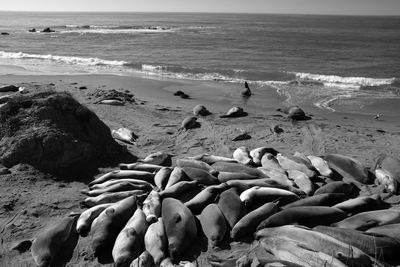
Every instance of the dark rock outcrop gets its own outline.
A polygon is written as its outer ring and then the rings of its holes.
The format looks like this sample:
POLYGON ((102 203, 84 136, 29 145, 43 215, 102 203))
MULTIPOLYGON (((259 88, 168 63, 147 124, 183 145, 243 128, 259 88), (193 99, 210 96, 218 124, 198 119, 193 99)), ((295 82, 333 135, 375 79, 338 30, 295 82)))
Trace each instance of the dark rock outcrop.
POLYGON ((39 170, 50 173, 60 178, 69 179, 83 179, 95 175, 99 166, 110 166, 127 159, 134 160, 132 155, 128 154, 112 137, 110 130, 93 112, 78 102, 69 93, 56 93, 51 91, 14 97, 5 105, 0 108, 0 163, 9 168, 20 163, 29 164, 39 170))
POLYGON ((14 85, 7 85, 5 86, 1 86, 0 88, 0 92, 17 92, 19 89, 20 88, 14 85))
POLYGON ((41 31, 47 33, 54 32, 55 32, 55 31, 48 27, 44 29, 41 31))

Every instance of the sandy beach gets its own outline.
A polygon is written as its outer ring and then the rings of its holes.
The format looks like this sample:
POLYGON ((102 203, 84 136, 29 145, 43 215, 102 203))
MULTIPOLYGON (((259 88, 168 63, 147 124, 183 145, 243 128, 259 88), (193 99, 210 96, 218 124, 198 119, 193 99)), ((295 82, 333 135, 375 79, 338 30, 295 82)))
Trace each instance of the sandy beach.
MULTIPOLYGON (((398 156, 400 152, 400 125, 393 123, 394 118, 382 118, 375 120, 370 116, 324 112, 310 106, 302 108, 312 117, 307 121, 292 122, 276 109, 282 106, 282 97, 272 91, 263 93, 262 98, 257 91, 245 104, 240 96, 241 86, 212 82, 180 81, 106 75, 47 76, 43 75, 4 75, 0 77, 1 84, 12 84, 26 88, 30 92, 46 88, 69 92, 80 102, 96 113, 101 120, 111 129, 123 127, 129 128, 139 137, 134 145, 127 145, 128 151, 140 158, 157 151, 165 151, 174 155, 173 160, 203 153, 207 153, 229 157, 238 146, 245 146, 251 149, 262 146, 272 147, 280 152, 292 154, 297 151, 307 154, 320 155, 335 153, 347 155, 359 160, 370 168, 377 156, 382 153, 398 156), (118 106, 95 104, 91 94, 98 89, 128 91, 134 95, 137 103, 118 106), (199 103, 204 105, 214 114, 199 119, 201 127, 178 134, 177 130, 183 118, 192 114, 192 108, 199 103), (232 106, 242 106, 249 116, 238 118, 219 118, 232 106), (250 135, 252 139, 240 141, 231 141, 234 137, 245 132, 250 135), (179 90, 183 91, 189 95, 191 99, 182 99, 172 94, 179 90), (274 133, 271 128, 276 125, 280 126, 283 130, 281 134, 274 133), (263 101, 263 106, 258 105, 256 101, 263 101), (87 89, 79 89, 82 85, 87 89)), ((0 223, 1 227, 0 266, 35 266, 29 251, 21 253, 11 249, 14 245, 23 240, 30 239, 44 227, 71 212, 82 212, 79 203, 84 197, 79 191, 87 187, 86 183, 77 181, 72 182, 55 180, 49 175, 40 172, 27 165, 20 164, 11 168, 9 174, 2 174, 0 181, 0 223)), ((90 249, 90 237, 80 239, 73 257, 68 266, 100 266, 90 249)), ((225 257, 246 252, 250 244, 233 242, 230 248, 216 252, 210 251, 202 253, 197 262, 201 266, 209 266, 206 258, 213 253, 225 257)), ((100 174, 116 168, 116 165, 100 170, 100 174)), ((389 201, 396 202, 398 197, 390 197, 389 201)))

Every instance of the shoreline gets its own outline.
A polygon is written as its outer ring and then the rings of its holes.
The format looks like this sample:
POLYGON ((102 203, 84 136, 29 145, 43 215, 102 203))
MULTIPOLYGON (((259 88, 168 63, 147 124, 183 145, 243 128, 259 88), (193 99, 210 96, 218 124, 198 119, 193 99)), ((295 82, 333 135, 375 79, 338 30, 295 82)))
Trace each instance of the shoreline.
MULTIPOLYGON (((154 105, 167 106, 173 108, 177 107, 190 112, 195 105, 202 104, 209 107, 219 113, 224 113, 234 106, 240 106, 246 111, 258 114, 275 114, 277 109, 285 106, 286 97, 281 95, 272 87, 252 89, 253 95, 247 99, 240 97, 240 92, 244 87, 240 84, 212 81, 205 81, 177 79, 153 76, 147 76, 138 74, 129 76, 113 74, 48 74, 28 71, 15 67, 0 65, 0 84, 45 83, 58 83, 62 85, 77 83, 81 86, 85 85, 91 87, 128 90, 137 97, 154 105), (173 95, 178 89, 190 95, 190 99, 182 99, 173 95), (6 69, 13 73, 3 74, 6 69)), ((341 111, 331 111, 316 107, 311 101, 300 106, 309 114, 324 120, 335 121, 341 124, 365 126, 369 125, 373 128, 379 127, 391 131, 400 131, 400 114, 385 114, 384 109, 396 109, 400 104, 400 99, 381 99, 367 106, 368 111, 362 110, 355 105, 352 109, 347 105, 339 107, 341 111), (377 120, 373 120, 375 113, 382 116, 377 120)))

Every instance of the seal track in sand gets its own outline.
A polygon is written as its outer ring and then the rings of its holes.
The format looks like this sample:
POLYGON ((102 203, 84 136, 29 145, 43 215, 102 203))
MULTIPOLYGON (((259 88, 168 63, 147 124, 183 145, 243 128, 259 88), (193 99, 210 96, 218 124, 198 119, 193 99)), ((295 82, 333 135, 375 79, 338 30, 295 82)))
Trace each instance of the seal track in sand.
POLYGON ((303 133, 304 138, 302 144, 303 148, 304 147, 305 151, 309 152, 312 155, 317 155, 324 154, 325 150, 323 145, 322 134, 322 129, 317 125, 313 123, 306 123, 301 129, 303 133))

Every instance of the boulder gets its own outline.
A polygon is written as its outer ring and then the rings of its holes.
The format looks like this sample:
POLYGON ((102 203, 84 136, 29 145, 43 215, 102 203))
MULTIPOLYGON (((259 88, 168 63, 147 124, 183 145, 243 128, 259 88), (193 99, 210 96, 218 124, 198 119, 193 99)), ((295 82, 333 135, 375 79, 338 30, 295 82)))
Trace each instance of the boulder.
POLYGON ((39 170, 50 173, 57 177, 65 179, 84 179, 92 176, 98 171, 98 167, 113 166, 119 162, 136 159, 130 154, 112 138, 110 130, 93 112, 78 102, 68 93, 58 93, 51 91, 34 93, 14 97, 0 108, 0 163, 8 168, 20 163, 29 164, 39 170))
POLYGON ((48 27, 44 29, 41 31, 47 33, 54 32, 55 32, 55 31, 48 27))
POLYGON ((20 88, 14 85, 7 85, 5 86, 1 86, 0 88, 0 92, 17 92, 19 89, 20 88))

